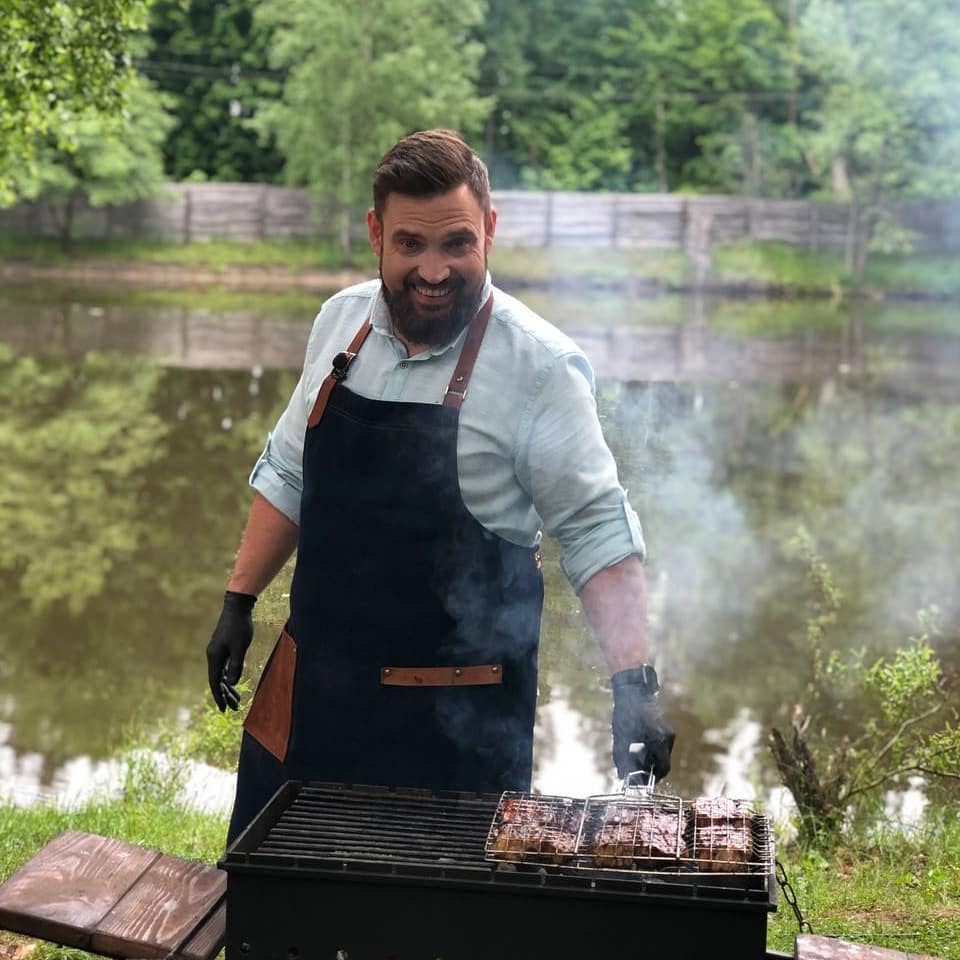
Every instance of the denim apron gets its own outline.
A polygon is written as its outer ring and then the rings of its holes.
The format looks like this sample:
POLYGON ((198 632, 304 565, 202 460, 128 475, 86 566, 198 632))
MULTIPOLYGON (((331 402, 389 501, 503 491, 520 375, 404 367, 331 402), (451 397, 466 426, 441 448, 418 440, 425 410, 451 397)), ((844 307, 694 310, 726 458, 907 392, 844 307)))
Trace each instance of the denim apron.
POLYGON ((471 321, 456 370, 441 404, 369 400, 350 391, 345 382, 349 365, 370 329, 366 321, 321 388, 305 434, 299 542, 290 600, 290 618, 264 670, 245 725, 229 844, 250 822, 287 779, 483 792, 530 789, 543 587, 538 550, 513 544, 484 528, 465 507, 460 491, 457 455, 459 412, 492 307, 492 297, 471 321))

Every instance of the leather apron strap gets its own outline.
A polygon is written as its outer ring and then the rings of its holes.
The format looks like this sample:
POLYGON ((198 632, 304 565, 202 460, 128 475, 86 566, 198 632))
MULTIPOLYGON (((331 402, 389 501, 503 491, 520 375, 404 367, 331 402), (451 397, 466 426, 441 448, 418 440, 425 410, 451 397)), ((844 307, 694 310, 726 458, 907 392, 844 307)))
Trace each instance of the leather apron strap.
MULTIPOLYGON (((442 405, 459 409, 465 399, 469 382, 492 311, 493 297, 492 293, 471 321, 455 370, 444 394, 442 405)), ((321 385, 307 423, 308 428, 314 428, 323 417, 330 395, 335 385, 346 378, 349 368, 372 329, 369 316, 360 327, 346 350, 336 355, 333 359, 331 371, 321 385)))
POLYGON ((320 421, 326 408, 329 398, 334 386, 341 380, 345 379, 350 365, 355 358, 370 332, 372 326, 368 317, 364 321, 346 350, 337 354, 333 359, 331 371, 323 382, 318 393, 307 424, 308 429, 316 426, 320 421))
POLYGON ((485 333, 488 322, 492 312, 493 298, 492 293, 470 323, 466 339, 462 348, 458 362, 443 399, 443 405, 459 409, 465 399, 469 382, 485 333))

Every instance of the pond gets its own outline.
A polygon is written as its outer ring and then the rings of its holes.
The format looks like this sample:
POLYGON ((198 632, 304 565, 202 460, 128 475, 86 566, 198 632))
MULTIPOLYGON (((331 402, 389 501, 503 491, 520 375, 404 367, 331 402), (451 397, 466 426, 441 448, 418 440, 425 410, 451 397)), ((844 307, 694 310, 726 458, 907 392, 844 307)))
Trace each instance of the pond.
MULTIPOLYGON (((670 788, 686 796, 705 791, 776 798, 777 779, 766 742, 770 726, 786 727, 812 676, 805 628, 812 599, 803 562, 789 544, 805 528, 844 596, 828 637, 833 646, 884 654, 915 632, 917 610, 938 606, 943 658, 956 666, 960 617, 956 554, 960 533, 960 327, 953 305, 636 299, 530 290, 521 296, 579 341, 595 365, 603 426, 649 541, 650 642, 665 688, 665 707, 678 732, 670 788)), ((182 722, 207 697, 204 653, 249 502, 248 470, 293 387, 315 304, 140 295, 58 290, 30 293, 8 290, 0 296, 0 530, 0 791, 22 802, 89 789, 134 721, 182 722)), ((536 743, 536 789, 581 795, 615 786, 609 758, 609 700, 601 656, 560 570, 555 544, 545 543, 547 588, 536 743)), ((263 662, 280 623, 259 623, 247 673, 263 662)), ((858 723, 858 706, 846 704, 852 728, 858 723)), ((277 585, 276 619, 281 618, 283 583, 277 585)))

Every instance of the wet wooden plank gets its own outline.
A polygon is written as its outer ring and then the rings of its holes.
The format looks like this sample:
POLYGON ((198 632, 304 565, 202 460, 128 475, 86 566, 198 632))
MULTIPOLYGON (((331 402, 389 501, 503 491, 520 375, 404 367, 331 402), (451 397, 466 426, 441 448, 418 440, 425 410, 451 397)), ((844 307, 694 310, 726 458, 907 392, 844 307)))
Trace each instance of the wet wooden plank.
POLYGON ((937 958, 926 955, 909 954, 898 951, 848 941, 836 938, 807 934, 797 935, 795 947, 795 960, 939 960, 937 958))
POLYGON ((0 886, 0 927, 14 932, 71 946, 87 948, 92 931, 138 879, 160 855, 154 851, 91 834, 67 831, 58 836, 0 886))
POLYGON ((164 855, 158 858, 92 932, 91 947, 94 952, 123 957, 165 957, 190 937, 194 928, 203 921, 213 906, 226 893, 226 873, 215 867, 164 855))
POLYGON ((178 960, 209 960, 217 955, 223 947, 225 940, 226 904, 224 900, 178 952, 176 956, 178 960))

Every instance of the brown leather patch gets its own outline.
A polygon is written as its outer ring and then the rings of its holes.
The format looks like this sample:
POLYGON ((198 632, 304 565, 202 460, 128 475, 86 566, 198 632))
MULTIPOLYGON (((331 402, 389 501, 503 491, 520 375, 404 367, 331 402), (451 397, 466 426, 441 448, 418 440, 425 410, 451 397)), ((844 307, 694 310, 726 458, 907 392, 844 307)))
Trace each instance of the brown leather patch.
POLYGON ((293 638, 283 629, 259 684, 244 724, 244 729, 268 751, 283 763, 286 757, 291 729, 293 690, 296 662, 296 644, 293 638))
POLYGON ((486 685, 502 683, 502 669, 500 664, 455 667, 382 667, 380 671, 380 681, 382 685, 395 686, 431 686, 486 685))

